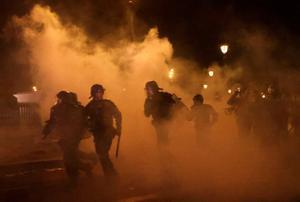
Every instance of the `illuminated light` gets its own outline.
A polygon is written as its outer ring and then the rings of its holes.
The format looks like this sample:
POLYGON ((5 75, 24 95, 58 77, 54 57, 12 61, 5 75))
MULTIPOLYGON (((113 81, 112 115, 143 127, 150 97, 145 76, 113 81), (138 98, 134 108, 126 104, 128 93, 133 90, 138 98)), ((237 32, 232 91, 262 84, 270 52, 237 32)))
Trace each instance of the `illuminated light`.
POLYGON ((208 88, 208 85, 207 84, 203 84, 203 88, 206 89, 208 88))
POLYGON ((231 88, 230 90, 229 88, 227 92, 229 93, 227 94, 229 94, 233 93, 232 92, 231 88))
POLYGON ((32 89, 34 92, 37 92, 37 87, 35 86, 33 86, 32 89))
POLYGON ((214 71, 210 70, 208 73, 209 76, 212 77, 214 76, 214 71))
POLYGON ((230 47, 226 44, 224 44, 220 46, 220 49, 223 54, 226 54, 228 52, 229 48, 230 47))
POLYGON ((175 72, 173 68, 169 70, 168 75, 169 79, 173 79, 175 74, 175 72))
POLYGON ((265 93, 261 92, 261 96, 264 100, 266 97, 265 93))

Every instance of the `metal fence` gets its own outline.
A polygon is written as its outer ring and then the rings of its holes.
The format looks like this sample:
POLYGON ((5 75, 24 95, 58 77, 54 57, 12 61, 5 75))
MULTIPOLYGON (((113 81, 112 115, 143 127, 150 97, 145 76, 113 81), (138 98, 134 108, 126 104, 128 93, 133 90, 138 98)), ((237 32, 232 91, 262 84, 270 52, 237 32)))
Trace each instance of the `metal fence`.
POLYGON ((41 125, 41 118, 39 112, 40 109, 38 104, 34 103, 21 103, 23 104, 19 104, 19 118, 20 124, 31 125, 41 125))
POLYGON ((27 125, 33 125, 40 126, 41 124, 41 118, 39 114, 39 105, 34 103, 20 103, 16 109, 2 108, 0 110, 0 126, 8 126, 27 125))

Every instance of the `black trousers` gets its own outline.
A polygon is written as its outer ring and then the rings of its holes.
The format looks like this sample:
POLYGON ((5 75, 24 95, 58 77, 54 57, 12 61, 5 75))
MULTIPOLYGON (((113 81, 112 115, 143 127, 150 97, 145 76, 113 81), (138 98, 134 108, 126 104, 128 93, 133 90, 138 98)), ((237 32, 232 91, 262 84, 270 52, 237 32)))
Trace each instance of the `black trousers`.
POLYGON ((161 121, 159 122, 153 121, 153 125, 155 129, 157 137, 157 140, 158 146, 165 146, 169 144, 170 143, 169 134, 170 133, 169 130, 170 130, 169 125, 167 121, 161 121))
POLYGON ((78 153, 79 141, 65 139, 61 139, 59 142, 59 144, 63 153, 63 160, 65 168, 65 170, 68 176, 71 180, 71 181, 75 181, 77 179, 79 172, 79 164, 78 153))
POLYGON ((98 131, 94 132, 94 138, 95 148, 99 158, 104 174, 104 175, 108 176, 112 175, 116 175, 117 173, 109 156, 109 151, 111 147, 113 138, 115 134, 114 135, 114 130, 101 130, 103 131, 98 131))
POLYGON ((62 150, 63 154, 63 158, 65 169, 66 172, 71 181, 75 182, 77 179, 79 175, 79 170, 81 170, 85 172, 91 172, 91 167, 92 167, 90 163, 88 163, 89 159, 85 162, 83 158, 84 156, 81 151, 80 153, 79 151, 79 147, 80 139, 62 139, 58 142, 62 150))

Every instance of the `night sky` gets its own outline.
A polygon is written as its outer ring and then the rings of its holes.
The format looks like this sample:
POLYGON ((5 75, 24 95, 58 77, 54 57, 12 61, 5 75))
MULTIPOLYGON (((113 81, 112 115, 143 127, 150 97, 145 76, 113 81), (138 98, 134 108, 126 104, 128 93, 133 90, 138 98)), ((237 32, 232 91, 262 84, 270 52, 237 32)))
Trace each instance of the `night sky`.
MULTIPOLYGON (((137 35, 142 36, 149 27, 157 26, 161 36, 168 37, 174 47, 176 57, 182 57, 194 60, 202 67, 208 66, 211 62, 220 60, 221 55, 218 47, 221 42, 229 42, 232 46, 232 60, 243 52, 243 47, 238 44, 235 39, 240 31, 254 31, 257 29, 263 29, 266 35, 279 41, 283 50, 295 50, 296 53, 290 59, 297 67, 300 41, 299 37, 300 31, 300 16, 299 18, 300 5, 300 1, 246 1, 230 0, 226 1, 204 0, 187 0, 183 1, 167 0, 136 0, 136 4, 132 8, 136 14, 136 19, 137 35)), ((7 22, 12 15, 16 15, 21 16, 27 13, 35 3, 47 4, 61 16, 61 20, 66 23, 73 23, 83 28, 92 39, 99 40, 104 36, 117 31, 116 27, 121 26, 125 21, 125 7, 128 6, 127 1, 123 0, 48 0, 2 0, 0 4, 1 8, 0 29, 3 30, 7 22), (103 25, 105 29, 100 28, 103 25)), ((1 33, 0 44, 1 59, 0 64, 0 85, 4 82, 10 84, 14 90, 18 89, 25 84, 30 85, 30 77, 28 74, 29 67, 25 64, 21 65, 16 65, 12 56, 13 51, 20 45, 14 41, 7 41, 1 33), (17 78, 18 83, 14 82, 17 78)), ((282 57, 290 57, 290 51, 283 53, 282 57)))

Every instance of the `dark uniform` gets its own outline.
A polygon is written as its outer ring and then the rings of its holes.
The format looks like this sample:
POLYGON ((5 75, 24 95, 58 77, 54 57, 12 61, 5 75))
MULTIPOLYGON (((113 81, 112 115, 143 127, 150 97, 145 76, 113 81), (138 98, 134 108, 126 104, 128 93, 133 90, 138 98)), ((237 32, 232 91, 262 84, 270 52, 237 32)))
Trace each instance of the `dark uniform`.
POLYGON ((193 99, 194 103, 191 108, 191 115, 190 120, 193 120, 195 125, 195 131, 196 129, 198 143, 199 143, 203 142, 204 136, 206 136, 210 135, 212 126, 216 121, 217 119, 217 114, 213 107, 211 105, 207 104, 203 104, 203 99, 202 95, 197 94, 199 95, 195 95, 193 99))
POLYGON ((249 102, 249 93, 248 89, 244 89, 246 90, 239 91, 239 90, 234 93, 229 99, 227 103, 229 105, 232 107, 232 111, 234 112, 236 116, 236 120, 239 130, 239 135, 244 136, 244 137, 250 135, 251 132, 253 128, 253 122, 254 120, 252 106, 251 102, 249 102))
POLYGON ((178 124, 180 124, 184 121, 185 121, 189 120, 190 112, 189 108, 183 103, 182 99, 177 96, 178 95, 173 94, 172 97, 172 98, 175 102, 175 104, 173 110, 173 116, 175 120, 178 124))
MULTIPOLYGON (((111 147, 113 139, 115 135, 121 135, 121 128, 122 118, 121 113, 117 107, 112 101, 105 99, 95 99, 95 97, 86 105, 85 110, 89 123, 89 127, 94 136, 94 140, 96 151, 98 155, 105 175, 113 175, 117 174, 112 162, 109 157, 109 151, 111 147), (116 125, 115 129, 113 119, 115 119, 116 125)), ((104 88, 100 85, 96 84, 91 88, 91 92, 92 98, 98 90, 104 92, 104 88)))
POLYGON ((173 116, 174 107, 176 103, 172 97, 170 93, 158 91, 162 89, 160 89, 155 81, 150 81, 146 83, 146 89, 148 94, 149 92, 147 91, 152 91, 148 95, 145 101, 144 106, 144 113, 146 117, 148 117, 152 116, 152 122, 157 134, 157 140, 159 145, 164 145, 169 143, 169 129, 168 125, 171 120, 173 116))
POLYGON ((267 103, 267 108, 270 119, 271 122, 269 127, 270 131, 270 135, 274 138, 275 141, 288 136, 288 122, 289 116, 287 104, 282 95, 279 89, 278 83, 276 82, 275 82, 269 86, 268 90, 267 103))
POLYGON ((51 109, 50 118, 47 122, 43 130, 45 137, 49 135, 54 128, 60 137, 59 144, 63 153, 63 158, 66 172, 70 178, 71 182, 76 184, 79 173, 79 169, 83 170, 90 175, 91 169, 90 165, 84 163, 79 160, 78 153, 79 144, 82 137, 84 133, 86 126, 86 121, 84 111, 84 107, 78 104, 71 103, 71 99, 68 93, 62 90, 57 96, 60 101, 55 105, 51 109))

